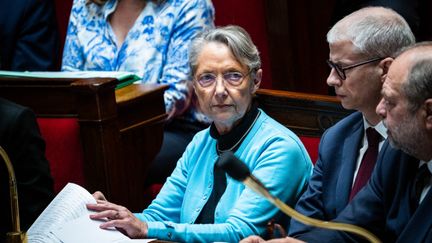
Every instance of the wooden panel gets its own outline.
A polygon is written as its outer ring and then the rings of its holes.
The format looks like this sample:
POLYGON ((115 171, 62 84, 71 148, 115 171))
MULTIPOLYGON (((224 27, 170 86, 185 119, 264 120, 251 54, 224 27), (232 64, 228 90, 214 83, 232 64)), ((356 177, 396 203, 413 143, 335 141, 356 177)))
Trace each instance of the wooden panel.
POLYGON ((307 136, 320 137, 325 130, 352 112, 344 109, 336 98, 331 96, 285 91, 278 90, 260 89, 257 93, 257 99, 261 108, 269 115, 293 131, 300 136, 307 136))
POLYGON ((272 0, 270 1, 264 1, 265 6, 266 20, 269 44, 269 54, 271 62, 272 86, 273 89, 322 94, 328 94, 328 88, 325 82, 329 70, 325 62, 328 57, 328 46, 326 40, 326 33, 329 28, 335 0, 315 1, 298 1, 272 0))
POLYGON ((292 91, 325 94, 333 93, 333 90, 328 88, 325 81, 330 71, 325 63, 330 52, 326 40, 326 35, 332 25, 346 15, 364 6, 381 6, 390 7, 405 17, 413 30, 417 40, 432 40, 432 23, 431 19, 432 1, 428 0, 412 0, 390 1, 364 0, 332 0, 310 1, 264 0, 264 7, 267 27, 272 79, 272 88, 292 91))
POLYGON ((84 153, 84 171, 86 187, 89 191, 101 190, 112 201, 126 206, 133 211, 142 209, 144 185, 143 184, 148 166, 160 148, 163 134, 163 124, 166 118, 163 95, 166 86, 135 84, 119 90, 115 91, 117 80, 110 78, 83 79, 77 80, 67 79, 0 78, 0 96, 33 109, 38 117, 77 117, 80 128, 80 135, 84 153))
POLYGON ((0 80, 0 93, 2 97, 16 102, 24 106, 31 107, 38 116, 47 117, 76 116, 77 112, 75 98, 71 91, 70 85, 73 80, 61 79, 51 80, 25 78, 6 78, 2 77, 0 80))

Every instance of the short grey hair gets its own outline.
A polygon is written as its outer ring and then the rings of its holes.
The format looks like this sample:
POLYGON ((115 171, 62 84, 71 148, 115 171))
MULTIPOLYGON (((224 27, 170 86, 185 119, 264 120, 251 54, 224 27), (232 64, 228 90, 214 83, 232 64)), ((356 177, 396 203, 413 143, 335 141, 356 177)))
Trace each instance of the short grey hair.
POLYGON ((249 34, 241 27, 233 25, 229 25, 224 27, 220 27, 213 29, 206 30, 196 37, 192 42, 190 47, 189 60, 192 76, 195 74, 198 66, 198 57, 203 47, 207 44, 213 42, 225 44, 231 51, 237 61, 248 67, 249 71, 254 72, 261 68, 261 62, 258 50, 254 44, 249 34))
MULTIPOLYGON (((409 108, 412 113, 418 110, 426 99, 432 98, 432 56, 427 55, 424 57, 420 57, 412 66, 407 78, 406 82, 404 82, 401 88, 402 92, 407 98, 409 104, 409 108)), ((428 42, 421 42, 411 47, 404 50, 401 54, 413 49, 422 48, 427 48, 429 53, 432 53, 432 42, 430 41, 428 42)))
POLYGON ((389 57, 395 57, 396 53, 403 47, 411 45, 415 43, 415 38, 408 24, 403 17, 391 9, 382 7, 365 7, 348 15, 334 25, 327 34, 327 41, 330 44, 340 41, 347 40, 351 41, 361 54, 364 54, 371 58, 376 57, 380 57, 384 58, 389 57))

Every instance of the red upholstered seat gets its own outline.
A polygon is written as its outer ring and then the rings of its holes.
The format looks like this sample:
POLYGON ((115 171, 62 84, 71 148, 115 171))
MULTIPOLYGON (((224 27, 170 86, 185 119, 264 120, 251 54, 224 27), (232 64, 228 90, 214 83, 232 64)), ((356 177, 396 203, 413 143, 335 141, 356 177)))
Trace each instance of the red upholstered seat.
POLYGON ((147 207, 156 197, 161 189, 163 185, 164 184, 152 184, 145 189, 144 193, 145 201, 145 205, 143 205, 143 209, 147 207))
POLYGON ((54 179, 54 186, 55 192, 59 192, 69 181, 84 186, 83 159, 83 153, 80 141, 78 120, 75 118, 38 118, 37 120, 43 137, 46 143, 46 156, 50 164, 51 173, 54 179))
POLYGON ((306 148, 307 151, 311 159, 313 164, 315 164, 315 163, 318 158, 318 150, 320 139, 319 137, 312 137, 304 136, 300 136, 300 139, 306 148))

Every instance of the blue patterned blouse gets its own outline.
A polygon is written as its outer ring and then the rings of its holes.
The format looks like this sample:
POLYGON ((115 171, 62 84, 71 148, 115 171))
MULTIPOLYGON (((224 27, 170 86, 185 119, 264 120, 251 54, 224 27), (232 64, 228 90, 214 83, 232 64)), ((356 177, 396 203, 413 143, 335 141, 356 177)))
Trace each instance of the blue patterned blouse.
MULTIPOLYGON (((166 112, 181 115, 188 107, 192 94, 192 88, 188 79, 190 70, 188 62, 188 50, 190 42, 202 29, 214 27, 214 9, 210 0, 165 0, 160 5, 149 0, 123 42, 122 46, 118 46, 116 37, 108 21, 109 15, 115 11, 117 4, 117 0, 108 0, 105 5, 86 4, 86 0, 74 0, 69 22, 63 56, 62 71, 77 71, 81 70, 94 71, 131 71, 142 77, 143 82, 150 83, 169 84, 170 88, 165 93, 166 112)), ((188 112, 189 119, 204 121, 202 115, 195 112, 188 112)))

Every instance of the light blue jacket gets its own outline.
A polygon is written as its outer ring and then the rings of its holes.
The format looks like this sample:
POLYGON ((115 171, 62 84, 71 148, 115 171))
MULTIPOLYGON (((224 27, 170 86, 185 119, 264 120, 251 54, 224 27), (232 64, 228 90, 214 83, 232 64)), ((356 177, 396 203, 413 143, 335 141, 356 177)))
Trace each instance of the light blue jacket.
MULTIPOLYGON (((157 197, 146 210, 135 216, 148 223, 148 237, 163 240, 169 240, 185 242, 207 242, 218 241, 237 242, 244 237, 255 234, 263 234, 268 221, 277 215, 278 210, 268 201, 240 183, 227 176, 227 187, 218 204, 215 211, 215 224, 193 224, 210 196, 213 186, 213 167, 218 158, 216 150, 216 140, 211 137, 208 128, 197 134, 187 148, 172 174, 167 180, 157 197)), ((303 145, 295 134, 268 116, 262 110, 259 118, 236 152, 235 155, 247 164, 252 173, 269 189, 271 193, 290 205, 294 205, 308 180, 312 170, 312 163, 303 145)))

